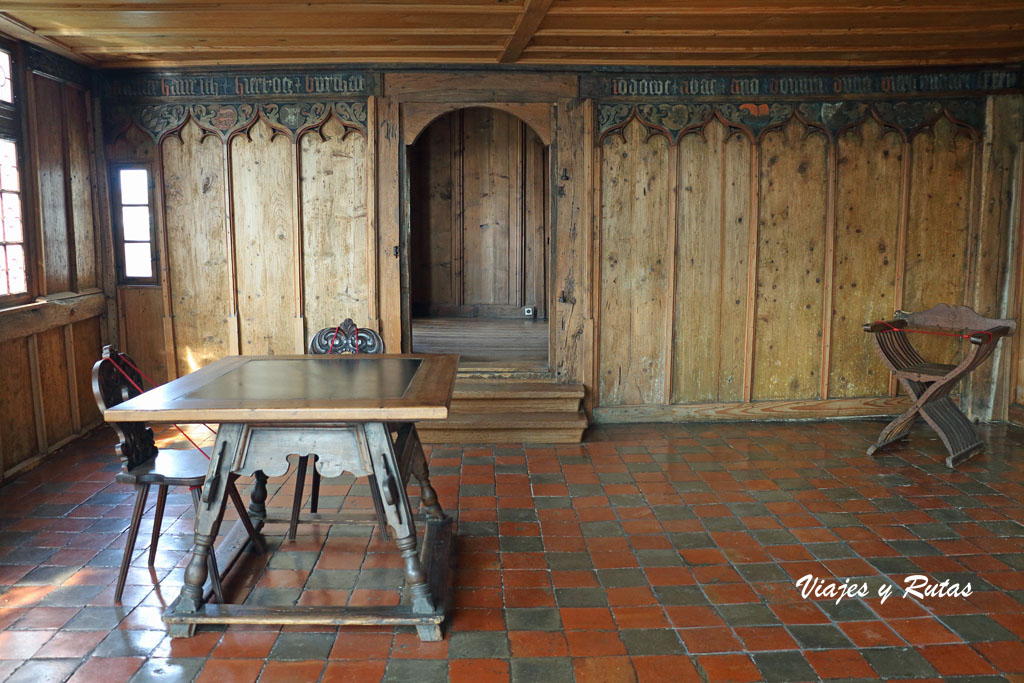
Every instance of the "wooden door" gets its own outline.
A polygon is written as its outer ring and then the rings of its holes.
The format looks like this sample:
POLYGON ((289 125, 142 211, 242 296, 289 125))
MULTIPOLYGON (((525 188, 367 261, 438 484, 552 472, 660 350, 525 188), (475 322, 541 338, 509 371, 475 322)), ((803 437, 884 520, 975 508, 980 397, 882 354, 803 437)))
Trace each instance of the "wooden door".
POLYGON ((450 113, 430 124, 410 150, 411 228, 411 301, 413 316, 435 316, 523 318, 525 306, 533 308, 538 319, 546 317, 545 291, 547 176, 547 150, 537 135, 519 119, 505 112, 483 108, 471 108, 450 113))

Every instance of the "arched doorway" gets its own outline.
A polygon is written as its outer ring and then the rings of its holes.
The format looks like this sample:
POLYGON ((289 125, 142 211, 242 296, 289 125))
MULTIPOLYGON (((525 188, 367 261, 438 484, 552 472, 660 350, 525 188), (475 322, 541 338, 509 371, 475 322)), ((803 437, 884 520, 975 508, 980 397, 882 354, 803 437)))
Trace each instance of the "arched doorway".
POLYGON ((549 228, 549 190, 548 149, 532 128, 514 115, 497 109, 474 107, 448 112, 432 122, 409 148, 410 227, 409 232, 409 289, 413 351, 459 353, 465 366, 538 370, 548 369, 547 291, 549 228))

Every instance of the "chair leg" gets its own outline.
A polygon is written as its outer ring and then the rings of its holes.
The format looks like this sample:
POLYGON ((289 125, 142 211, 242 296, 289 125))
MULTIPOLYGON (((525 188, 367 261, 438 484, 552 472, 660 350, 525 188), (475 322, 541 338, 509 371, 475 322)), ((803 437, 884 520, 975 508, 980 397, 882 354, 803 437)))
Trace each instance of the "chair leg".
POLYGON ((127 539, 115 592, 115 601, 120 603, 129 570, 134 549, 144 511, 149 488, 149 484, 136 484, 136 499, 127 539))
MULTIPOLYGON (((224 604, 224 597, 222 584, 216 560, 216 548, 214 543, 207 557, 207 565, 208 573, 213 589, 214 595, 220 604, 224 604)), ((200 498, 200 488, 192 488, 191 492, 194 510, 198 520, 199 511, 201 503, 200 498)))
POLYGON ((310 508, 311 513, 316 513, 318 508, 318 502, 320 487, 320 482, 321 476, 316 467, 315 461, 314 460, 312 476, 312 482, 310 508))
POLYGON ((152 532, 148 565, 152 567, 155 561, 157 551, 163 514, 164 514, 167 496, 169 487, 166 485, 159 485, 157 502, 154 517, 154 524, 152 532))
POLYGON ((290 541, 295 539, 301 506, 304 484, 308 463, 308 456, 301 456, 298 460, 298 468, 296 480, 296 485, 289 528, 287 537, 290 541))

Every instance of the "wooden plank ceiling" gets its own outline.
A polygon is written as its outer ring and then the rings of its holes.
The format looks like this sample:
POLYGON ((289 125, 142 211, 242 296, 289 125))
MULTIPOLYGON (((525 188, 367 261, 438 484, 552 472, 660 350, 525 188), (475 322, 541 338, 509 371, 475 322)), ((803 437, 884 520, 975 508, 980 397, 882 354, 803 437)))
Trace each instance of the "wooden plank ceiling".
POLYGON ((37 43, 88 64, 106 67, 345 62, 440 64, 676 65, 681 66, 868 66, 1007 63, 1024 62, 1024 0, 645 0, 256 0, 123 0, 0 0, 0 31, 37 43))

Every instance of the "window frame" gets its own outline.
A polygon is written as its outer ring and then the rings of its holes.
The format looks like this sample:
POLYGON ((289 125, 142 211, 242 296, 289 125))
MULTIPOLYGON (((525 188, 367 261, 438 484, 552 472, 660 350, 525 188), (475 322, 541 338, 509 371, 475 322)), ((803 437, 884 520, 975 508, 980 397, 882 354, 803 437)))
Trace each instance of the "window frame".
POLYGON ((11 88, 13 101, 9 103, 0 101, 0 138, 12 141, 16 147, 17 153, 16 157, 19 179, 18 193, 21 205, 22 235, 26 291, 14 294, 0 294, 0 310, 28 303, 35 299, 37 278, 36 263, 36 244, 31 208, 30 188, 26 186, 26 178, 30 177, 27 166, 27 154, 25 137, 23 133, 24 112, 23 81, 19 73, 22 56, 19 43, 0 37, 0 49, 9 54, 11 62, 11 88))
MULTIPOLYGON (((123 162, 110 165, 111 214, 115 253, 117 284, 123 286, 160 285, 159 277, 160 269, 156 226, 155 185, 152 164, 145 162, 123 162), (149 215, 149 239, 152 270, 151 276, 130 276, 126 274, 125 253, 125 244, 122 208, 124 206, 121 193, 121 174, 122 170, 144 170, 147 174, 147 191, 149 215)), ((129 239, 128 243, 141 243, 129 239)))

